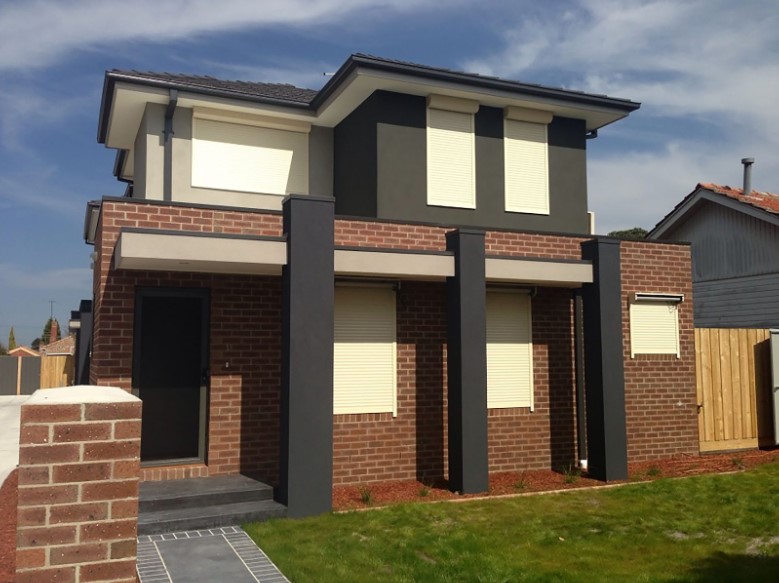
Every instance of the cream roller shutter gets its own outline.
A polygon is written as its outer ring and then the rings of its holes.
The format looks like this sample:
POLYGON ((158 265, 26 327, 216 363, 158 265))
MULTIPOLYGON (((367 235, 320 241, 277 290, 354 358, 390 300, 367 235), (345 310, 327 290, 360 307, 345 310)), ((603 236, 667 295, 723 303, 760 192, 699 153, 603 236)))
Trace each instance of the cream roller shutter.
POLYGON ((427 108, 427 203, 430 205, 465 208, 475 208, 475 155, 474 114, 427 108))
POLYGON ((334 414, 396 412, 396 328, 395 291, 389 288, 338 287, 335 292, 334 399, 334 414))
POLYGON ((533 378, 531 300, 528 295, 508 292, 488 292, 486 308, 487 322, 487 384, 488 408, 534 407, 533 378))
POLYGON ((504 127, 505 208, 506 211, 539 214, 549 214, 547 130, 546 124, 506 119, 504 127))
POLYGON ((630 305, 630 320, 631 356, 638 354, 674 354, 679 356, 678 307, 676 303, 666 302, 637 302, 630 305))
POLYGON ((192 160, 192 186, 197 187, 224 190, 274 194, 308 194, 308 133, 193 118, 192 160))

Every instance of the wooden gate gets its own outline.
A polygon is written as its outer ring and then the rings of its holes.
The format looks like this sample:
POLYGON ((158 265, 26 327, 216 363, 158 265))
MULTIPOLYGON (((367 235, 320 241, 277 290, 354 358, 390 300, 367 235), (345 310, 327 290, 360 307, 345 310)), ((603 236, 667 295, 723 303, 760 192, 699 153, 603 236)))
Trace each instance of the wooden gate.
POLYGON ((769 331, 758 329, 731 329, 701 328, 695 330, 696 352, 696 366, 700 452, 733 450, 758 447, 761 440, 768 442, 772 434, 771 417, 771 396, 769 331))
POLYGON ((69 386, 73 383, 75 359, 72 355, 67 355, 51 356, 45 355, 40 357, 41 364, 40 379, 40 388, 52 388, 69 386))

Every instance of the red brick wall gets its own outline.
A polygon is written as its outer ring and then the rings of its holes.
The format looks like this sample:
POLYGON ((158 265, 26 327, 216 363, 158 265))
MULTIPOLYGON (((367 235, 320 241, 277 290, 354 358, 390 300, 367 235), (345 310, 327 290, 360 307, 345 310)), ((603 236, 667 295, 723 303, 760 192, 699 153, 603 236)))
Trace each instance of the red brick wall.
POLYGON ((585 241, 585 238, 564 236, 496 231, 488 231, 485 238, 485 251, 488 256, 536 257, 554 259, 581 259, 581 242, 585 241))
POLYGON ((16 565, 17 499, 17 470, 13 470, 6 478, 0 487, 0 583, 14 583, 15 579, 16 565))
POLYGON ((528 469, 558 468, 576 462, 575 382, 574 368, 572 292, 568 289, 556 288, 539 288, 536 296, 532 300, 534 411, 527 408, 493 409, 488 411, 489 445, 489 467, 491 472, 514 471, 528 469))
POLYGON ((255 473, 274 484, 278 479, 281 308, 280 277, 271 277, 140 271, 113 271, 113 249, 121 227, 148 227, 178 230, 235 233, 278 237, 281 233, 281 216, 260 213, 222 212, 138 203, 104 202, 101 214, 102 227, 95 245, 101 252, 96 265, 95 335, 91 370, 92 382, 129 389, 132 381, 132 344, 135 291, 136 286, 205 288, 211 290, 210 379, 208 466, 193 464, 182 466, 143 468, 143 479, 169 479, 244 472, 255 473))
MULTIPOLYGON (((15 580, 19 583, 49 581, 112 581, 135 582, 135 574, 141 403, 136 400, 132 402, 89 402, 85 404, 50 404, 42 401, 23 405, 21 415, 16 554, 17 573, 15 580)), ((52 389, 59 392, 70 389, 52 389)))
POLYGON ((691 263, 689 246, 626 241, 621 243, 621 259, 623 306, 623 339, 625 370, 625 391, 629 462, 636 462, 667 458, 681 454, 698 454, 698 442, 691 263), (630 356, 630 336, 629 297, 636 292, 652 292, 684 294, 684 300, 679 306, 680 346, 681 358, 672 355, 642 355, 630 356))
MULTIPOLYGON (((282 219, 277 213, 220 211, 129 202, 105 202, 102 212, 103 228, 95 247, 101 251, 96 271, 95 337, 92 370, 101 383, 130 388, 134 291, 135 285, 204 287, 212 290, 209 467, 197 464, 182 467, 146 469, 143 477, 156 479, 250 471, 277 482, 280 373, 280 278, 111 271, 113 248, 121 226, 280 236, 282 219)), ((434 480, 446 475, 445 295, 443 283, 404 282, 398 295, 398 415, 337 415, 334 420, 334 483, 342 484, 373 480, 410 479, 434 480)), ((687 295, 681 311, 683 358, 641 356, 629 359, 629 329, 625 336, 628 427, 630 462, 697 450, 695 418, 687 404, 694 402, 694 365, 692 361, 692 305, 689 275, 689 248, 647 243, 622 243, 625 322, 628 326, 627 295, 634 291, 668 291, 687 295)), ((495 410, 488 412, 490 471, 501 471, 564 466, 576 460, 571 291, 545 287, 533 301, 535 412, 524 409, 495 410)), ((339 219, 335 223, 335 245, 439 251, 446 249, 444 227, 339 219)), ((495 231, 485 234, 487 255, 579 260, 583 238, 495 231)))
POLYGON ((434 481, 444 477, 446 469, 446 349, 445 287, 443 283, 403 282, 397 294, 397 372, 398 414, 394 419, 391 414, 339 415, 334 416, 334 481, 335 485, 382 480, 418 479, 424 481, 434 481))
POLYGON ((355 246, 371 248, 383 248, 440 251, 446 250, 446 243, 445 234, 449 229, 440 227, 394 223, 336 219, 335 224, 335 246, 355 246))

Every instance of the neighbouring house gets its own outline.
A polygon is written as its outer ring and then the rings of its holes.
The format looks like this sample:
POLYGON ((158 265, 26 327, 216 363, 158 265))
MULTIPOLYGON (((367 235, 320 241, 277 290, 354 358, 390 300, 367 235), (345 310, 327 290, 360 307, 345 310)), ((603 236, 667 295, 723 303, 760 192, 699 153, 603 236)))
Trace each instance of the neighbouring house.
POLYGON ((76 340, 75 335, 70 335, 45 345, 40 346, 39 351, 41 355, 52 356, 71 356, 75 354, 76 340))
POLYGON ((755 191, 747 185, 746 189, 701 182, 667 215, 648 234, 646 238, 657 241, 682 240, 692 243, 692 273, 694 296, 694 320, 697 328, 779 328, 779 194, 755 191))
POLYGON ((283 85, 119 70, 106 73, 97 141, 118 151, 113 173, 128 186, 125 195, 88 203, 84 235, 95 248, 90 377, 93 384, 120 386, 142 398, 142 480, 252 473, 273 485, 291 517, 330 510, 332 486, 404 479, 447 480, 451 490, 485 492, 489 473, 568 466, 586 457, 591 474, 603 480, 625 480, 629 462, 698 453, 689 245, 676 243, 620 241, 590 234, 586 182, 586 141, 640 107, 627 100, 505 80, 357 54, 350 57, 319 92, 283 85))
POLYGON ((40 353, 36 351, 29 347, 23 346, 18 346, 8 351, 8 356, 17 357, 39 357, 40 353))

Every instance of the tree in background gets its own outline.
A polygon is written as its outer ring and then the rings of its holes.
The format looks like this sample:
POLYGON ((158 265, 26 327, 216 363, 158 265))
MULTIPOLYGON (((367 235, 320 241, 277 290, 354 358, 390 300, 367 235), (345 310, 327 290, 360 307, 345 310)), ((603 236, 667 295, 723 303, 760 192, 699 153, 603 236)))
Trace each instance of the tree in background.
POLYGON ((12 326, 9 333, 8 344, 8 351, 12 350, 17 347, 17 344, 15 338, 14 330, 13 326, 12 326))
POLYGON ((0 356, 5 355, 7 354, 7 350, 5 346, 0 341, 0 356))
POLYGON ((58 321, 55 319, 49 318, 47 322, 44 327, 43 332, 39 340, 39 344, 45 345, 55 341, 61 339, 61 328, 58 321), (55 338, 51 338, 51 327, 54 322, 58 323, 57 324, 56 330, 57 332, 55 338))
POLYGON ((635 227, 630 229, 624 230, 617 230, 609 232, 607 236, 628 240, 643 240, 649 231, 640 227, 635 227))
POLYGON ((36 338, 31 342, 30 346, 33 350, 38 351, 42 342, 41 338, 39 337, 37 338, 36 338))

